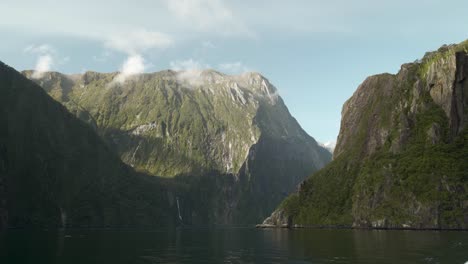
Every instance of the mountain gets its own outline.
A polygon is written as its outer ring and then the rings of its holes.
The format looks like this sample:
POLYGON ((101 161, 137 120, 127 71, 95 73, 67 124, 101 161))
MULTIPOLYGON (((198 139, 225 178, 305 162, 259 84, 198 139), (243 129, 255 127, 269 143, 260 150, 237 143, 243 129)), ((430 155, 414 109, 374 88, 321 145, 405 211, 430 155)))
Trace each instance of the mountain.
POLYGON ((297 193, 290 195, 263 224, 270 225, 295 225, 348 226, 368 228, 407 228, 462 229, 468 228, 468 54, 468 40, 460 44, 441 47, 438 51, 427 53, 422 60, 402 65, 401 69, 396 75, 382 74, 367 78, 343 107, 341 127, 332 163, 303 182, 297 193))
POLYGON ((0 228, 11 227, 79 227, 150 226, 171 225, 175 219, 175 208, 168 197, 173 193, 158 178, 135 172, 131 167, 125 165, 89 125, 83 122, 70 113, 60 104, 51 98, 36 84, 5 64, 0 64, 0 228))
POLYGON ((199 224, 215 223, 220 224, 244 224, 258 222, 272 212, 280 201, 297 188, 297 184, 304 180, 306 176, 323 167, 331 160, 331 154, 318 145, 316 141, 305 132, 290 114, 274 86, 265 78, 257 73, 247 73, 236 76, 226 75, 212 70, 196 71, 168 71, 132 76, 122 81, 120 73, 104 73, 88 72, 76 75, 67 75, 55 72, 44 73, 40 79, 33 79, 32 71, 24 71, 24 75, 38 83, 50 95, 78 117, 89 124, 121 158, 124 162, 140 172, 165 177, 187 189, 178 194, 181 198, 180 205, 184 222, 199 224))

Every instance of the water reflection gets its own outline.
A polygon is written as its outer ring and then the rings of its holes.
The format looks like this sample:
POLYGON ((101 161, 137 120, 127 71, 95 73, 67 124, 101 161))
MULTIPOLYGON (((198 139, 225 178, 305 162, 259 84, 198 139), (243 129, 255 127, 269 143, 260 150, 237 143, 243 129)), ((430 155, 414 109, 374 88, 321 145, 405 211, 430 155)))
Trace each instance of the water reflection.
POLYGON ((247 228, 229 228, 227 229, 180 229, 155 231, 133 230, 77 230, 32 232, 19 230, 10 230, 0 235, 0 263, 157 263, 465 263, 468 259, 468 232, 399 231, 333 230, 305 229, 292 230, 282 229, 270 229, 262 230, 247 228))

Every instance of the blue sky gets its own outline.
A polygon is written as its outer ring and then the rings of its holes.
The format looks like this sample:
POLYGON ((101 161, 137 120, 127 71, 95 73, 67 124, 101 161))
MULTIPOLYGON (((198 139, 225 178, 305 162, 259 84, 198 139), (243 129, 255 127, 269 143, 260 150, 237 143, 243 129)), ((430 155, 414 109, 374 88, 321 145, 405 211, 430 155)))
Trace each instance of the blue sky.
POLYGON ((129 73, 152 72, 167 69, 213 68, 226 73, 236 74, 245 71, 258 71, 268 78, 278 89, 290 110, 307 132, 321 142, 335 141, 339 130, 342 104, 349 98, 363 80, 370 75, 385 72, 396 73, 402 63, 411 62, 423 56, 425 52, 436 49, 443 44, 458 43, 468 38, 468 1, 448 0, 381 1, 375 0, 326 0, 291 1, 265 0, 254 1, 192 0, 89 1, 18 0, 12 1, 1 0, 0 32, 2 36, 0 43, 0 60, 20 70, 28 69, 53 70, 68 73, 77 73, 89 70, 105 72, 120 71, 129 73))

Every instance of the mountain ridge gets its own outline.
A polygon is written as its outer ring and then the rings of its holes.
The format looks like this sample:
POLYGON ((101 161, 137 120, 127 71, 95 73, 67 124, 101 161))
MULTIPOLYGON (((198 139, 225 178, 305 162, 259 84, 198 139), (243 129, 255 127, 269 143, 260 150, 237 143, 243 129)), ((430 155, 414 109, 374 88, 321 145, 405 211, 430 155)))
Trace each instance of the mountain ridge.
POLYGON ((173 225, 174 209, 168 196, 172 192, 159 179, 134 172, 119 159, 90 127, 70 113, 60 104, 48 96, 41 88, 7 65, 0 63, 0 132, 0 228, 22 228, 93 227, 119 227, 132 226, 151 227, 173 225))
POLYGON ((298 192, 288 197, 263 224, 268 225, 289 225, 344 226, 360 228, 462 229, 468 228, 468 141, 468 85, 466 81, 468 60, 468 40, 457 45, 442 46, 438 51, 426 53, 422 60, 402 65, 398 74, 380 74, 369 77, 361 84, 353 95, 343 106, 341 126, 333 161, 323 169, 314 174, 302 183, 298 192))
MULTIPOLYGON (((284 104, 275 87, 263 75, 256 73, 248 73, 240 75, 226 75, 213 71, 162 71, 154 73, 139 75, 120 83, 113 82, 118 73, 106 74, 91 72, 70 77, 59 73, 44 73, 41 79, 33 79, 46 90, 49 94, 82 120, 89 123, 107 143, 125 162, 137 170, 148 174, 188 180, 190 176, 203 177, 214 174, 225 175, 227 182, 217 182, 212 194, 217 200, 212 206, 216 212, 208 218, 213 222, 228 223, 254 223, 271 212, 280 200, 293 190, 303 178, 329 162, 331 155, 319 146, 317 142, 303 130, 284 104)), ((24 71, 24 76, 31 77, 32 71, 24 71)), ((197 216, 195 222, 207 222, 197 216)))

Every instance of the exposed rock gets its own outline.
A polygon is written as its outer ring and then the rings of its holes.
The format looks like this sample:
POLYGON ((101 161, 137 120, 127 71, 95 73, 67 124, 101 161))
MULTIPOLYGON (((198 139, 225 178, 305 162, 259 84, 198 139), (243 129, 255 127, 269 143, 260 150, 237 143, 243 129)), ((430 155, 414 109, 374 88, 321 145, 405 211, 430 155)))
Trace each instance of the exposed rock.
POLYGON ((285 228, 292 227, 292 217, 287 215, 283 210, 275 210, 269 217, 264 220, 262 224, 257 225, 257 227, 262 228, 280 227, 285 228))
POLYGON ((438 123, 433 123, 429 129, 428 128, 427 135, 429 140, 433 145, 440 143, 441 137, 441 130, 440 125, 436 124, 438 123))
POLYGON ((457 63, 456 78, 454 86, 454 95, 452 101, 452 109, 450 117, 451 123, 452 133, 456 135, 460 133, 465 129, 468 122, 468 83, 467 79, 468 75, 468 55, 466 50, 463 52, 457 52, 456 55, 457 63))
POLYGON ((315 225, 352 226, 362 228, 393 228, 468 229, 468 208, 467 204, 468 190, 468 165, 467 161, 468 145, 468 85, 466 81, 468 74, 468 40, 458 45, 445 46, 435 52, 427 53, 422 60, 402 65, 401 69, 396 75, 384 74, 369 77, 361 84, 353 95, 343 106, 340 132, 332 163, 313 175, 302 184, 298 196, 299 202, 284 209, 291 212, 294 224, 315 225))
POLYGON ((450 117, 452 109, 453 86, 455 81, 456 61, 456 57, 451 55, 439 59, 430 64, 428 71, 427 69, 426 78, 427 88, 425 88, 429 90, 431 96, 435 103, 442 107, 448 117, 450 117))
MULTIPOLYGON (((364 153, 372 154, 386 142, 388 134, 387 128, 382 126, 383 119, 387 118, 387 116, 382 116, 380 112, 383 109, 372 107, 376 101, 382 98, 391 98, 392 88, 395 82, 394 76, 387 74, 382 75, 373 76, 366 79, 359 87, 352 97, 344 104, 342 112, 342 121, 339 135, 334 154, 334 159, 349 148, 355 147, 349 143, 357 141, 354 138, 364 137, 363 143, 365 149, 364 153), (366 117, 367 127, 365 134, 358 134, 363 131, 357 127, 363 124, 359 121, 366 117), (365 112, 361 111, 365 108, 365 112)), ((385 109, 389 111, 392 109, 385 109)))
POLYGON ((83 115, 82 121, 88 119, 111 148, 117 152, 123 161, 137 170, 154 175, 172 178, 184 185, 189 185, 187 193, 194 194, 204 187, 207 196, 191 197, 197 205, 181 202, 188 211, 204 210, 205 218, 196 221, 226 224, 234 223, 239 224, 256 223, 271 213, 279 202, 296 188, 297 184, 318 169, 326 165, 331 159, 331 155, 303 130, 289 112, 274 86, 264 77, 257 73, 247 73, 239 75, 227 75, 211 70, 198 71, 166 71, 139 75, 120 83, 112 82, 117 73, 105 74, 91 72, 73 76, 56 73, 45 73, 46 79, 33 79, 48 92, 64 90, 61 80, 68 80, 72 83, 64 97, 55 97, 72 112, 88 113, 90 117, 83 115), (203 180, 188 179, 191 176, 209 178, 213 185, 209 185, 203 180), (213 180, 212 175, 218 175, 221 180, 213 180), (211 211, 205 210, 208 202, 211 211))

